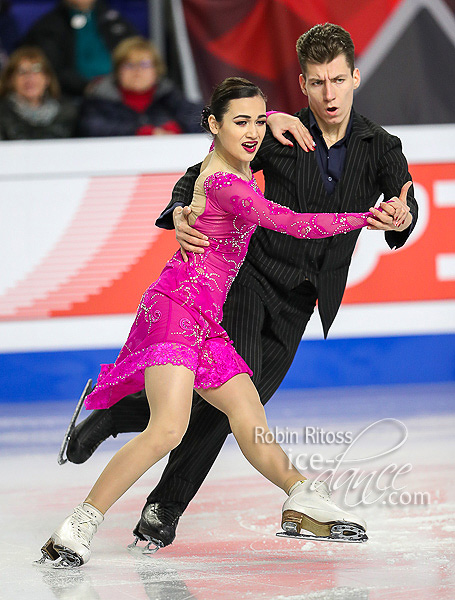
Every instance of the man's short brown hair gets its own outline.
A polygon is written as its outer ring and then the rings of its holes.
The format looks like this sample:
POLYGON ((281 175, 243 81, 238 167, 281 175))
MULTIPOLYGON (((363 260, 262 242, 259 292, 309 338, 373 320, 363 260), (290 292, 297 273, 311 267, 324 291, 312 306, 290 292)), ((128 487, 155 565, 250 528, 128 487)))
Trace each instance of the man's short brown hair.
POLYGON ((349 33, 339 25, 328 23, 315 25, 299 38, 296 45, 298 59, 300 64, 303 76, 305 76, 307 63, 323 64, 331 61, 341 54, 344 54, 348 65, 353 73, 354 69, 354 59, 355 53, 353 41, 349 33))

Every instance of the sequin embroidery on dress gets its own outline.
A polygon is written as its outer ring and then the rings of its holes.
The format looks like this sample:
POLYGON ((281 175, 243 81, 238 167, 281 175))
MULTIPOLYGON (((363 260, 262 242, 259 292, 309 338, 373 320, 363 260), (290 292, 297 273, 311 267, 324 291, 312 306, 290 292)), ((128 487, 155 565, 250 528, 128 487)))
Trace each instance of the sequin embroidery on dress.
POLYGON ((188 262, 184 262, 179 250, 167 263, 159 277, 145 292, 139 304, 136 316, 127 340, 114 364, 102 366, 95 389, 86 399, 86 408, 107 408, 129 394, 144 388, 144 372, 147 367, 166 364, 181 365, 191 370, 195 374, 194 388, 218 387, 238 373, 253 374, 248 366, 235 350, 229 336, 221 326, 223 304, 230 288, 246 256, 249 240, 258 225, 299 238, 319 238, 348 232, 366 225, 369 213, 320 214, 298 213, 264 198, 255 180, 246 181, 230 173, 216 172, 205 179, 204 186, 206 204, 204 212, 198 216, 194 227, 209 237, 210 244, 202 254, 188 253, 188 262))

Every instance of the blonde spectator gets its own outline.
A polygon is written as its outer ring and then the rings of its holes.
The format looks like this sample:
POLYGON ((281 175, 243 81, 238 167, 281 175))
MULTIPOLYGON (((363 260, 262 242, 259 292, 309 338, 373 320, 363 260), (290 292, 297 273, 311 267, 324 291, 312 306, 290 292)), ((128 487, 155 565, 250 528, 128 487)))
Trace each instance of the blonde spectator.
POLYGON ((89 137, 97 136, 156 135, 200 132, 200 106, 186 100, 182 93, 165 76, 165 65, 155 46, 143 37, 137 36, 122 41, 116 48, 113 54, 114 74, 101 79, 91 87, 82 106, 80 122, 80 135, 89 137))
POLYGON ((36 47, 22 47, 13 52, 2 73, 0 80, 0 138, 7 140, 60 138, 71 137, 74 133, 76 125, 77 111, 73 105, 60 99, 60 86, 49 62, 41 50, 36 47))

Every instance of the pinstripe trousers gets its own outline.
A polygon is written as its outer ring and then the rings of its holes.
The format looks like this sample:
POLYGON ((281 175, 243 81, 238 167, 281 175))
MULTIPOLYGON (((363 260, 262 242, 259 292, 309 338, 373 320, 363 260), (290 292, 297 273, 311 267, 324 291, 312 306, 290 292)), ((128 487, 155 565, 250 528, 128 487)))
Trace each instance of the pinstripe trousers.
MULTIPOLYGON (((253 371, 253 381, 257 388, 263 405, 271 398, 283 380, 292 362, 309 319, 313 313, 316 301, 316 289, 309 281, 305 281, 279 306, 280 314, 272 314, 256 291, 234 282, 224 306, 224 316, 222 324, 233 341, 236 349, 253 371)), ((171 452, 167 465, 159 482, 147 499, 151 502, 179 502, 184 509, 197 492, 217 457, 230 431, 227 417, 202 399, 195 392, 189 427, 179 446, 171 452)), ((142 431, 147 426, 149 414, 145 392, 124 398, 110 409, 119 431, 142 431)))

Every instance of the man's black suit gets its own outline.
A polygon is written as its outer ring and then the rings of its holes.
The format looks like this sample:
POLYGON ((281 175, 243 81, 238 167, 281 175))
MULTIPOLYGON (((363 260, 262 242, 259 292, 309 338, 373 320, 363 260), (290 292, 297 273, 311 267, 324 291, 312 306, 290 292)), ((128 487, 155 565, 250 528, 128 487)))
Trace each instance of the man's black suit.
MULTIPOLYGON (((290 366, 317 300, 325 336, 338 311, 345 288, 350 261, 360 231, 318 240, 301 240, 274 231, 258 228, 252 237, 245 262, 232 286, 224 307, 223 325, 233 341, 236 349, 254 372, 253 380, 265 405, 279 386, 290 366)), ((293 148, 280 145, 268 131, 253 164, 255 170, 263 169, 266 184, 265 196, 298 212, 362 212, 374 205, 382 193, 386 199, 399 195, 402 185, 411 179, 399 139, 387 133, 380 127, 354 112, 343 175, 332 195, 327 195, 314 152, 305 153, 295 142, 293 148)), ((149 497, 149 501, 189 503, 204 480, 230 431, 227 417, 199 398, 195 397, 189 427, 180 445, 172 452, 167 466, 160 481, 149 497)), ((176 186, 171 203, 157 222, 160 227, 173 228, 171 206, 177 202, 189 204, 199 167, 192 167, 176 186)), ((413 217, 412 225, 404 232, 386 232, 385 237, 390 247, 401 247, 405 242, 417 220, 417 207, 411 186, 407 200, 413 217)), ((144 429, 147 423, 148 411, 144 402, 135 395, 137 410, 131 422, 136 429, 144 429)), ((298 113, 304 125, 308 128, 308 108, 298 113)), ((116 410, 128 421, 127 411, 121 410, 122 400, 116 410)), ((124 422, 121 431, 127 429, 124 422)))

